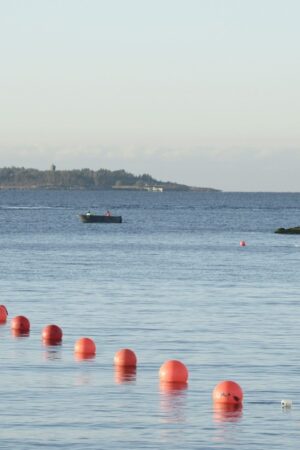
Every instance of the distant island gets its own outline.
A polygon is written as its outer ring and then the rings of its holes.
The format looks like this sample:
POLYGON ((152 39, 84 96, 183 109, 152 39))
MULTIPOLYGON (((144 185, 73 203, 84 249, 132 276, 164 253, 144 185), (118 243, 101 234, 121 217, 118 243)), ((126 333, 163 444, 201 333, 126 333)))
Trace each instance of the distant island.
POLYGON ((172 182, 167 182, 159 181, 147 174, 136 176, 123 170, 112 171, 104 169, 100 169, 95 171, 86 168, 78 170, 56 170, 56 166, 52 165, 50 170, 40 170, 31 168, 17 167, 8 167, 0 168, 0 189, 57 189, 74 190, 78 189, 83 190, 106 190, 110 189, 121 190, 141 190, 162 192, 163 191, 196 191, 201 192, 220 191, 217 189, 202 187, 193 187, 172 182))

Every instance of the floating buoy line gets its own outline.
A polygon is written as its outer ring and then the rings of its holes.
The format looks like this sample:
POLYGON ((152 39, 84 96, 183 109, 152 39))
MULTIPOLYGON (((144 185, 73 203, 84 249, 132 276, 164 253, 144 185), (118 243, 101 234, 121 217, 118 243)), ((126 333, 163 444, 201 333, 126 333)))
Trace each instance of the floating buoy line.
MULTIPOLYGON (((167 392, 174 390, 179 390, 187 388, 189 373, 187 368, 180 360, 168 360, 161 365, 159 372, 159 378, 162 391, 167 392)), ((224 380, 217 384, 212 392, 212 399, 215 405, 220 408, 226 408, 226 411, 235 411, 243 406, 243 391, 240 385, 234 381, 230 380, 224 380)), ((124 348, 117 351, 114 356, 115 374, 116 383, 120 383, 134 379, 136 373, 137 357, 134 351, 128 348, 124 348)), ((92 338, 86 337, 81 337, 75 342, 74 349, 75 359, 82 360, 94 358, 96 354, 96 345, 92 338)), ((42 340, 45 345, 56 345, 62 343, 63 331, 57 324, 51 324, 44 327, 41 334, 42 340)), ((28 318, 22 315, 14 317, 11 321, 11 329, 14 336, 28 336, 30 331, 30 322, 28 318)), ((4 324, 7 322, 8 312, 5 305, 0 305, 0 324, 4 324)), ((289 410, 292 406, 292 400, 281 400, 281 407, 289 410)), ((246 246, 245 242, 241 241, 240 246, 246 246)))

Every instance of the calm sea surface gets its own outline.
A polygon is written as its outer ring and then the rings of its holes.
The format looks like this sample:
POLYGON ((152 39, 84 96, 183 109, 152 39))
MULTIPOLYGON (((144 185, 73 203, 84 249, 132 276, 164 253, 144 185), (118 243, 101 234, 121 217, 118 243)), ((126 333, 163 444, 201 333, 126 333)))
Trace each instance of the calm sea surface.
POLYGON ((0 327, 1 376, 0 381, 1 414, 0 448, 7 449, 173 449, 298 449, 300 436, 300 236, 274 235, 275 228, 300 225, 300 194, 98 192, 76 191, 0 191, 0 281, 1 303, 7 306, 9 317, 7 324, 0 327), (242 411, 228 412, 214 410, 210 394, 215 385, 225 379, 233 379, 243 387, 245 397, 242 411), (169 359, 180 359, 189 369, 189 383, 187 389, 172 389, 159 385, 158 371, 162 363, 169 359), (124 347, 132 348, 138 356, 137 373, 126 376, 114 371, 113 360, 115 352, 124 347), (122 224, 82 224, 77 216, 88 209, 100 213, 108 209, 124 218, 122 224), (81 336, 93 337, 98 352, 94 359, 79 362, 74 356, 74 342, 81 336), (61 346, 46 347, 40 342, 43 326, 55 323, 63 328, 64 338, 61 346), (11 334, 10 319, 17 315, 25 315, 32 321, 29 337, 16 338, 11 334), (281 399, 291 399, 294 406, 289 410, 281 409, 281 399), (246 247, 239 247, 240 240, 246 240, 246 247))

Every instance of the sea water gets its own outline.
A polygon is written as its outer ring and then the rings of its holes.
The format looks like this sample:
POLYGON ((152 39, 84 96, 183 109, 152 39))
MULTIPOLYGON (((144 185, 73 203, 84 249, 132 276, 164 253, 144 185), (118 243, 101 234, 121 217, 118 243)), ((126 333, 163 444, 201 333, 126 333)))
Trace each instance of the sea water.
POLYGON ((1 303, 7 305, 9 321, 0 327, 1 374, 0 380, 1 416, 0 446, 4 449, 184 449, 299 449, 300 425, 300 235, 275 235, 275 228, 300 226, 300 194, 195 192, 45 191, 10 191, 0 191, 0 281, 1 303), (243 409, 229 412, 215 409, 210 396, 215 385, 226 378, 238 382, 245 392, 243 409), (168 359, 180 359, 189 369, 189 385, 175 388, 160 385, 158 375, 161 364, 168 359), (138 365, 136 372, 125 376, 114 370, 113 358, 116 351, 127 346, 137 353, 138 365), (108 209, 124 218, 122 224, 83 224, 78 215, 88 210, 101 214, 108 209), (81 336, 91 337, 96 342, 97 352, 95 359, 79 361, 74 354, 74 343, 81 336), (44 346, 41 340, 42 327, 52 323, 61 326, 64 334, 62 346, 44 346), (25 315, 31 320, 30 336, 16 337, 12 335, 9 322, 15 315, 25 315), (292 409, 281 408, 281 399, 292 399, 292 409), (246 242, 245 248, 238 245, 242 239, 246 242))

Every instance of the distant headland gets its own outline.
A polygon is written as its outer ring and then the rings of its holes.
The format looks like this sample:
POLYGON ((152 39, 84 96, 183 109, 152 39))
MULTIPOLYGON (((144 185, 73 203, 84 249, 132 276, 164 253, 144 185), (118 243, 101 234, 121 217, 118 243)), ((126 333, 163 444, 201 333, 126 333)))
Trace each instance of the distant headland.
POLYGON ((8 167, 0 168, 0 189, 51 189, 80 190, 136 190, 155 191, 159 192, 166 191, 180 191, 217 192, 221 190, 205 187, 193 187, 173 182, 167 182, 159 181, 147 174, 136 176, 123 170, 110 171, 106 169, 92 170, 86 168, 78 170, 57 170, 54 163, 49 170, 40 170, 31 168, 17 167, 8 167))

